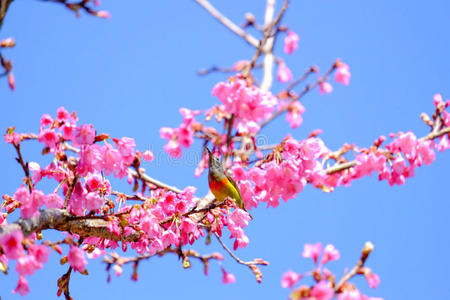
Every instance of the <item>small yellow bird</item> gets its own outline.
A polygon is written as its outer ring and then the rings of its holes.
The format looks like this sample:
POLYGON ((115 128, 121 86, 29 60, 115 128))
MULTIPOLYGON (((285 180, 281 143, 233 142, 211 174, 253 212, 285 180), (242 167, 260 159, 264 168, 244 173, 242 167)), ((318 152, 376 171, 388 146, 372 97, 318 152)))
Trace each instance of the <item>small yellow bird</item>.
MULTIPOLYGON (((209 156, 209 174, 208 179, 209 183, 209 187, 216 199, 216 203, 221 203, 228 197, 234 200, 237 206, 242 209, 246 211, 239 189, 235 181, 231 177, 226 174, 224 169, 221 163, 217 157, 213 155, 209 149, 206 146, 205 148, 209 156)), ((253 219, 251 215, 249 216, 253 219)))

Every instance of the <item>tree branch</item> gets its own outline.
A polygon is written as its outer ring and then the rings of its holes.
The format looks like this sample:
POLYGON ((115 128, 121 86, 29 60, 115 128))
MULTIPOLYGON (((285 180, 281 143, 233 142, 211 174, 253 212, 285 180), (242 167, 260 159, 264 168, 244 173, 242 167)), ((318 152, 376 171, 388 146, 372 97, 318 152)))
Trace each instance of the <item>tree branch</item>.
POLYGON ((149 176, 144 173, 138 172, 130 168, 129 167, 129 171, 132 175, 132 176, 141 180, 146 183, 148 183, 157 187, 169 190, 177 194, 181 194, 183 191, 176 187, 168 185, 160 181, 149 176))
POLYGON ((211 14, 211 15, 224 25, 234 33, 243 38, 246 42, 255 47, 259 47, 259 43, 257 39, 245 31, 222 14, 206 0, 194 0, 211 14))
POLYGON ((342 292, 342 289, 346 282, 356 275, 360 273, 363 268, 366 261, 374 246, 371 242, 366 242, 366 243, 362 251, 360 260, 355 265, 350 272, 344 275, 336 286, 335 288, 335 292, 338 293, 342 292))
POLYGON ((76 216, 72 216, 67 210, 53 208, 51 209, 41 210, 39 216, 28 219, 21 218, 16 222, 0 227, 0 237, 16 230, 21 230, 26 237, 33 233, 47 229, 52 229, 60 231, 66 231, 78 235, 83 238, 92 236, 117 241, 124 241, 129 242, 137 240, 139 237, 139 233, 135 233, 127 236, 118 236, 110 232, 107 227, 108 223, 106 220, 100 219, 77 219, 76 216))
MULTIPOLYGON (((336 173, 353 167, 357 164, 356 160, 353 160, 348 162, 335 164, 335 165, 331 167, 326 170, 327 174, 331 174, 336 173)), ((436 132, 434 131, 427 135, 419 139, 419 141, 432 140, 436 138, 450 133, 450 127, 446 127, 436 132)))
POLYGON ((308 92, 316 87, 321 83, 325 81, 332 73, 336 68, 336 63, 334 63, 328 71, 321 77, 315 82, 311 85, 306 85, 299 95, 292 97, 291 101, 286 106, 272 114, 271 116, 262 122, 261 122, 260 126, 261 128, 265 126, 269 123, 274 119, 289 109, 290 104, 291 104, 305 96, 308 92))

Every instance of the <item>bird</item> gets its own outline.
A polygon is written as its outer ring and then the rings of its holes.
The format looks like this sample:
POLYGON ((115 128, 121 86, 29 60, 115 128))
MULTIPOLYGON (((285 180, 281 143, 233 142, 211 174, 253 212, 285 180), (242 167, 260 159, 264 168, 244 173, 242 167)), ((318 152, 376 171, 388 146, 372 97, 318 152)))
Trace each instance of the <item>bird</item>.
MULTIPOLYGON (((206 146, 205 149, 207 151, 209 159, 209 172, 208 179, 209 187, 216 199, 215 204, 222 203, 226 198, 230 198, 235 201, 236 205, 240 208, 244 210, 248 213, 245 208, 244 203, 241 196, 240 191, 236 183, 231 176, 227 175, 221 163, 217 157, 213 155, 209 149, 206 146)), ((251 219, 254 218, 249 214, 251 219)))

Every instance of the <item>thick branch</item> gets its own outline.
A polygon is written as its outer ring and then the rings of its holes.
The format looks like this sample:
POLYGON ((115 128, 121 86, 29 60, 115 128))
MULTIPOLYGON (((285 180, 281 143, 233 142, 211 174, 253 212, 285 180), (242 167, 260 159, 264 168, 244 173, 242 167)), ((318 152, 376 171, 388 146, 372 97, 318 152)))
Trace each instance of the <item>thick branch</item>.
POLYGON ((255 47, 259 47, 259 43, 257 39, 251 35, 246 32, 241 28, 226 17, 223 15, 206 0, 194 0, 199 4, 205 9, 215 18, 233 32, 244 39, 251 45, 255 47))
POLYGON ((39 216, 26 219, 21 218, 17 221, 13 223, 0 227, 0 237, 15 230, 20 230, 27 236, 35 232, 47 229, 54 229, 60 231, 66 231, 77 234, 81 237, 97 237, 117 241, 125 241, 129 242, 139 239, 139 234, 137 233, 127 236, 118 236, 110 232, 107 227, 108 222, 106 220, 98 219, 77 219, 66 210, 60 209, 47 209, 45 210, 41 210, 39 216))

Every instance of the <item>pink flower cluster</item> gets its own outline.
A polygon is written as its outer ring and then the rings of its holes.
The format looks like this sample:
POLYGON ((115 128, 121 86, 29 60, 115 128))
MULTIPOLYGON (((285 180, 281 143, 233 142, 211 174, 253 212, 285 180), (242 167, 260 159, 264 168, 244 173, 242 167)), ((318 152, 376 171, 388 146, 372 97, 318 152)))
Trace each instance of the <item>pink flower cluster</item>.
MULTIPOLYGON (((47 262, 50 251, 49 247, 45 245, 41 245, 29 244, 27 247, 27 255, 25 252, 23 244, 24 238, 22 231, 18 230, 15 230, 0 237, 0 246, 2 249, 4 254, 0 256, 0 262, 8 266, 8 259, 17 260, 16 267, 15 268, 19 275, 19 281, 17 286, 13 293, 18 293, 23 296, 29 292, 29 286, 25 276, 34 274, 35 270, 42 269, 43 263, 47 262)), ((35 235, 31 235, 30 239, 35 239, 35 235)))
MULTIPOLYGON (((301 141, 288 137, 274 150, 272 158, 259 165, 246 170, 240 163, 236 162, 233 168, 234 178, 239 182, 239 186, 246 208, 256 207, 259 202, 267 202, 267 206, 278 207, 280 197, 285 201, 295 198, 303 189, 307 183, 326 191, 331 191, 338 186, 349 185, 353 180, 370 175, 374 172, 378 173, 379 180, 386 180, 391 185, 400 185, 405 183, 406 178, 412 177, 416 168, 433 162, 435 158, 435 150, 443 151, 450 148, 450 144, 447 135, 439 136, 439 144, 435 143, 433 139, 419 139, 411 132, 392 134, 393 140, 382 149, 381 144, 386 140, 385 136, 380 137, 371 148, 365 149, 352 148, 356 153, 354 167, 346 168, 344 172, 336 172, 328 174, 324 165, 331 159, 336 159, 320 138, 311 138, 301 141)), ((450 123, 449 115, 443 109, 442 114, 447 118, 444 125, 449 127, 450 123)), ((294 118, 289 121, 294 128, 297 124, 294 118)), ((437 106, 447 107, 448 105, 437 101, 437 106)))
POLYGON ((46 195, 41 191, 33 188, 31 194, 26 187, 22 185, 22 186, 17 189, 14 195, 14 199, 20 203, 21 216, 24 218, 29 218, 39 215, 39 209, 42 205, 46 205, 47 208, 61 208, 64 203, 62 198, 57 194, 53 193, 46 195))
MULTIPOLYGON (((39 215, 39 209, 44 205, 48 208, 62 208, 64 204, 63 198, 67 195, 69 188, 68 182, 73 182, 75 176, 79 177, 71 192, 71 196, 68 202, 68 207, 71 213, 82 215, 87 211, 97 211, 103 206, 105 197, 109 195, 111 191, 110 182, 102 175, 113 175, 120 178, 130 176, 128 169, 134 162, 137 156, 149 161, 153 159, 152 151, 136 152, 134 139, 126 137, 119 139, 112 139, 113 143, 98 144, 103 140, 108 139, 108 135, 101 135, 97 136, 95 130, 91 124, 76 125, 78 119, 74 113, 70 114, 62 107, 57 110, 57 115, 55 119, 45 113, 41 118, 39 139, 55 156, 55 160, 44 168, 35 162, 29 162, 28 167, 32 174, 31 192, 24 186, 19 187, 14 196, 14 200, 20 204, 21 215, 24 219, 39 215), (34 187, 44 178, 53 179, 59 183, 54 192, 47 195, 34 187), (75 173, 67 164, 65 151, 69 149, 78 154, 75 173), (63 197, 58 193, 61 188, 63 197)), ((15 133, 11 127, 5 136, 7 142, 17 144, 25 137, 30 135, 15 133)))
POLYGON ((180 147, 189 148, 194 140, 195 126, 197 123, 195 120, 195 116, 199 114, 199 111, 193 111, 186 108, 181 108, 180 112, 183 117, 183 121, 178 128, 161 127, 160 132, 160 137, 169 141, 164 147, 164 149, 170 156, 180 158, 182 154, 182 148, 180 147))
MULTIPOLYGON (((413 176, 415 168, 432 163, 435 158, 435 149, 438 147, 433 140, 427 140, 419 139, 411 132, 397 134, 395 139, 386 146, 386 150, 379 148, 372 148, 368 150, 362 150, 356 157, 356 163, 355 167, 351 168, 346 172, 340 172, 324 177, 322 181, 317 181, 316 185, 323 184, 327 186, 333 187, 341 185, 347 185, 353 180, 370 175, 374 172, 378 172, 378 176, 379 180, 387 180, 390 185, 401 185, 405 183, 405 179, 413 176)), ((385 137, 381 136, 379 140, 384 141, 385 137)))
POLYGON ((239 133, 244 134, 249 133, 253 134, 259 131, 260 127, 258 123, 270 116, 272 112, 278 103, 278 99, 269 92, 260 90, 257 86, 249 86, 248 82, 237 75, 235 77, 231 77, 229 81, 216 83, 211 93, 218 98, 223 103, 223 110, 231 114, 234 114, 236 118, 236 128, 239 133))
POLYGON ((321 165, 318 159, 324 157, 329 151, 320 139, 316 138, 310 138, 300 142, 288 137, 284 142, 284 150, 281 154, 281 160, 272 160, 257 167, 253 167, 246 171, 240 167, 233 168, 235 178, 238 182, 242 197, 247 208, 256 207, 260 201, 267 202, 267 206, 278 207, 280 197, 285 201, 295 198, 303 189, 309 180, 312 180, 321 165))
MULTIPOLYGON (((291 289, 292 291, 289 299, 294 300, 308 299, 323 300, 331 300, 336 296, 338 300, 383 300, 380 298, 369 297, 363 294, 353 285, 347 283, 337 291, 335 285, 336 277, 331 271, 323 267, 328 262, 340 259, 340 253, 333 245, 329 244, 322 250, 322 245, 320 242, 315 244, 305 244, 303 253, 303 257, 313 259, 315 267, 312 271, 303 274, 299 274, 291 270, 287 271, 282 277, 281 282, 281 287, 291 289), (304 285, 294 289, 295 285, 304 277, 312 276, 315 281, 312 287, 304 285), (322 253, 321 260, 318 259, 322 253)), ((371 288, 376 288, 380 281, 379 277, 368 268, 364 267, 362 271, 368 283, 371 288)))

